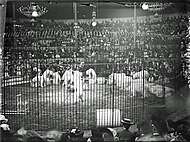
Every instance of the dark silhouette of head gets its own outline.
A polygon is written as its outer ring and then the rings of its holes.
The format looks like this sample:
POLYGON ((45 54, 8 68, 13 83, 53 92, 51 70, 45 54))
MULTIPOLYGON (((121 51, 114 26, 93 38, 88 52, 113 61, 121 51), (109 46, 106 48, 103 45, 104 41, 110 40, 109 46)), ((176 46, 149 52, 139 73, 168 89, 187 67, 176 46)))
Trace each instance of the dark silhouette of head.
POLYGON ((146 121, 142 121, 138 123, 137 126, 138 130, 140 134, 147 134, 151 132, 151 128, 150 124, 146 121))
POLYGON ((151 118, 151 120, 156 132, 160 133, 158 134, 163 134, 168 132, 168 129, 167 124, 164 120, 159 118, 154 115, 152 115, 151 118))

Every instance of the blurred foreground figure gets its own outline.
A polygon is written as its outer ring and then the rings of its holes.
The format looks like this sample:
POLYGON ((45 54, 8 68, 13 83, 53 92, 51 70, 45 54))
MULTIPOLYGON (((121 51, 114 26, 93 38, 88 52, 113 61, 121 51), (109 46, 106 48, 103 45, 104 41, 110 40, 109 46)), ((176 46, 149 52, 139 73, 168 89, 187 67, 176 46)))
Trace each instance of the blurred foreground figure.
POLYGON ((0 132, 0 141, 3 142, 10 142, 14 140, 12 138, 13 136, 11 132, 8 123, 7 125, 8 120, 4 115, 0 115, 0 129, 1 127, 0 132))
POLYGON ((23 127, 22 127, 18 129, 14 135, 15 142, 45 142, 45 140, 35 131, 31 130, 27 130, 23 127))
POLYGON ((51 129, 53 130, 49 130, 46 134, 46 137, 45 138, 47 142, 60 142, 61 141, 62 133, 61 131, 55 129, 51 129))
POLYGON ((151 119, 152 127, 152 131, 150 133, 143 135, 142 135, 135 139, 137 140, 134 141, 147 141, 145 142, 150 141, 167 141, 166 138, 166 137, 168 130, 167 123, 163 120, 153 115, 152 115, 151 119))
POLYGON ((152 132, 151 127, 149 123, 145 121, 140 121, 142 122, 137 123, 138 134, 139 138, 141 136, 143 136, 152 132))
POLYGON ((88 141, 91 142, 100 142, 104 141, 102 137, 102 135, 99 130, 100 129, 95 128, 91 130, 92 135, 93 136, 89 138, 88 141))

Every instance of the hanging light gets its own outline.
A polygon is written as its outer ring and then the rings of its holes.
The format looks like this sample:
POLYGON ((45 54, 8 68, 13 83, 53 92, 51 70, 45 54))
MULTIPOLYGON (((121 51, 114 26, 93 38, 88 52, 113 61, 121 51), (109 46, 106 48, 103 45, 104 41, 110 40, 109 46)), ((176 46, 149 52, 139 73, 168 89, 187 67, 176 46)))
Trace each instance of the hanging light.
POLYGON ((2 7, 6 6, 4 4, 0 4, 1 8, 2 7))
POLYGON ((92 27, 93 25, 95 27, 97 24, 94 20, 92 23, 92 27))
POLYGON ((152 12, 157 12, 162 10, 172 5, 172 3, 167 3, 153 2, 144 2, 146 3, 142 3, 141 6, 143 10, 148 10, 152 12))
POLYGON ((38 15, 37 11, 33 11, 32 13, 32 17, 37 17, 38 15))
POLYGON ((95 10, 93 10, 92 15, 92 26, 96 26, 96 24, 97 24, 95 20, 96 20, 96 14, 95 10))
POLYGON ((96 6, 94 2, 93 6, 92 17, 92 25, 94 28, 97 24, 96 19, 97 14, 96 13, 96 6))
POLYGON ((43 15, 48 12, 47 8, 40 6, 32 2, 30 4, 26 6, 22 6, 17 9, 19 12, 28 17, 33 17, 31 18, 39 17, 43 15))
POLYGON ((148 8, 149 8, 147 3, 143 3, 142 8, 144 10, 148 10, 148 8))

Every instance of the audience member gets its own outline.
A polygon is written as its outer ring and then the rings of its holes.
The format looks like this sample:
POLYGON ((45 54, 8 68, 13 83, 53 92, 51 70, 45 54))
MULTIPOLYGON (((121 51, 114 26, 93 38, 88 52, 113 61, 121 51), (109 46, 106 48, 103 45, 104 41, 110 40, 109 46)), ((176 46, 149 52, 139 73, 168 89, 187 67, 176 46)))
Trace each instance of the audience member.
POLYGON ((100 129, 95 128, 93 129, 91 129, 92 136, 90 138, 91 142, 100 142, 104 141, 104 140, 100 131, 98 130, 100 129))
POLYGON ((121 121, 123 124, 124 130, 118 133, 118 137, 120 141, 124 141, 131 142, 135 141, 135 136, 133 132, 129 131, 130 126, 135 124, 133 123, 135 122, 130 121, 132 120, 125 118, 122 120, 121 121))

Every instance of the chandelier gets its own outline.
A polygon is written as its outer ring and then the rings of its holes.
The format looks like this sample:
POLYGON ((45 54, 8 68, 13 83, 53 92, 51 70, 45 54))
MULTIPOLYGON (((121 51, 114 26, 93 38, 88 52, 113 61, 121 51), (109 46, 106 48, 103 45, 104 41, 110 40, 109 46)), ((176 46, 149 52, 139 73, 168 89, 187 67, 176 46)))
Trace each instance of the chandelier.
POLYGON ((141 6, 143 10, 148 10, 152 12, 157 12, 163 10, 168 7, 172 5, 172 3, 167 3, 153 2, 144 2, 146 3, 142 3, 141 6))
POLYGON ((30 4, 26 6, 22 6, 18 8, 18 11, 24 15, 28 17, 33 17, 31 18, 39 17, 43 15, 48 12, 47 8, 40 6, 32 2, 30 4))
POLYGON ((170 2, 169 3, 163 2, 127 2, 123 3, 119 2, 115 2, 118 4, 123 5, 127 7, 134 7, 134 5, 135 5, 142 8, 144 10, 148 10, 152 12, 157 12, 163 10, 168 7, 172 5, 174 3, 170 2))

